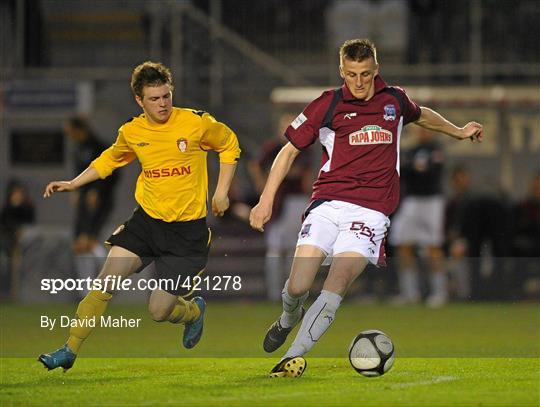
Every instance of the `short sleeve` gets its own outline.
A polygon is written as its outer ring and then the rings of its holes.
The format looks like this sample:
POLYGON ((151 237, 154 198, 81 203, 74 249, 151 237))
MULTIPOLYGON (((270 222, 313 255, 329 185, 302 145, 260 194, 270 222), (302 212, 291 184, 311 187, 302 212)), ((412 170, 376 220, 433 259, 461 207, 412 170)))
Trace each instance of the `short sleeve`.
POLYGON ((416 121, 420 118, 421 112, 419 105, 412 100, 410 98, 405 91, 401 88, 396 88, 399 93, 401 97, 401 103, 403 110, 402 115, 404 119, 404 125, 416 121))
POLYGON ((107 177, 116 169, 124 166, 128 164, 136 158, 135 154, 129 146, 125 139, 123 132, 123 128, 121 127, 118 132, 117 138, 114 144, 104 151, 102 152, 100 156, 91 162, 91 166, 95 168, 99 175, 102 179, 107 177))
POLYGON ((202 128, 201 147, 204 151, 210 149, 218 152, 221 163, 234 164, 238 161, 241 152, 236 134, 227 126, 223 123, 216 121, 216 119, 207 113, 203 113, 201 118, 202 122, 202 128))
POLYGON ((327 110, 330 106, 332 99, 332 95, 333 91, 326 91, 321 96, 310 103, 293 121, 288 127, 285 132, 286 137, 297 149, 302 150, 314 143, 318 136, 320 127, 327 110))

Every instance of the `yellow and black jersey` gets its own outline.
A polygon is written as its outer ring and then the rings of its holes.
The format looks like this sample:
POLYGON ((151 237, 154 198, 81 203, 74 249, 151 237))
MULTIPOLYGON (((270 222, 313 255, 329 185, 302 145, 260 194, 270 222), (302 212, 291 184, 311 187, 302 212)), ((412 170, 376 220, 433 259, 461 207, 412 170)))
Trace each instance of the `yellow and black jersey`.
POLYGON ((120 126, 116 142, 91 163, 102 179, 109 176, 115 169, 126 165, 137 158, 141 164, 142 170, 137 180, 135 194, 135 199, 148 215, 154 218, 172 222, 195 220, 206 216, 207 209, 208 180, 206 159, 208 150, 213 150, 219 153, 221 163, 234 164, 240 156, 240 150, 237 138, 234 132, 224 124, 217 121, 208 113, 184 108, 175 108, 166 124, 151 124, 143 114, 120 126))

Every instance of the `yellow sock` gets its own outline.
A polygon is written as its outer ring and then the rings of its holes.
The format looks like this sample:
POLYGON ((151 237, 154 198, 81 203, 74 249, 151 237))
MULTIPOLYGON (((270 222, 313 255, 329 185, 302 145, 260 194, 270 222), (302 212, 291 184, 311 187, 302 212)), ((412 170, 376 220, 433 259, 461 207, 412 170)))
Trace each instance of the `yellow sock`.
POLYGON ((178 302, 177 302, 167 320, 172 323, 183 323, 192 321, 199 317, 200 313, 200 310, 196 303, 192 301, 185 301, 182 297, 178 297, 178 302))
MULTIPOLYGON (((103 315, 107 307, 108 301, 113 297, 110 293, 94 290, 89 292, 85 298, 79 303, 76 313, 76 317, 79 321, 90 320, 94 319, 98 324, 98 319, 103 315)), ((94 329, 83 322, 75 327, 70 328, 67 344, 73 352, 78 353, 79 349, 84 341, 94 329)))

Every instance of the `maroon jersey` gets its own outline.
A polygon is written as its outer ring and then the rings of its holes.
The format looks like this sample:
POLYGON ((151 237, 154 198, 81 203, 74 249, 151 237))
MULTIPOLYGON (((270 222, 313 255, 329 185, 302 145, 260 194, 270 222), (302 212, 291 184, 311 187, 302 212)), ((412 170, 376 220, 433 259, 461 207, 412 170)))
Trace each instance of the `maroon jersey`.
POLYGON ((399 202, 399 142, 403 126, 419 119, 421 113, 419 105, 410 100, 401 88, 387 86, 382 77, 375 77, 375 95, 368 101, 355 99, 345 84, 340 89, 327 91, 308 105, 286 130, 286 136, 295 147, 301 150, 309 146, 318 138, 323 147, 322 166, 313 188, 312 199, 338 200, 352 203, 381 212, 387 216, 394 212, 399 202))

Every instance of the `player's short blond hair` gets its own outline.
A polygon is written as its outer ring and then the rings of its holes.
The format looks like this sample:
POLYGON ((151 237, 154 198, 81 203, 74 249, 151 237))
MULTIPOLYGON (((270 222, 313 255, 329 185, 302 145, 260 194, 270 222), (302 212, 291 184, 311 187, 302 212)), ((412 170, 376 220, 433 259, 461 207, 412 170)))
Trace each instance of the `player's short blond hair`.
POLYGON ((344 59, 346 58, 352 61, 361 62, 372 57, 377 64, 377 53, 375 45, 368 39, 351 39, 344 42, 339 51, 340 59, 340 64, 342 64, 344 59))
POLYGON ((131 81, 131 89, 136 96, 143 98, 143 90, 145 86, 155 86, 168 85, 173 91, 172 77, 171 70, 159 62, 146 61, 135 68, 132 74, 131 81))

